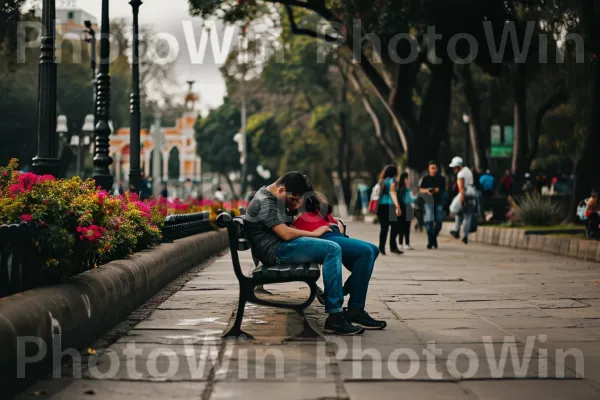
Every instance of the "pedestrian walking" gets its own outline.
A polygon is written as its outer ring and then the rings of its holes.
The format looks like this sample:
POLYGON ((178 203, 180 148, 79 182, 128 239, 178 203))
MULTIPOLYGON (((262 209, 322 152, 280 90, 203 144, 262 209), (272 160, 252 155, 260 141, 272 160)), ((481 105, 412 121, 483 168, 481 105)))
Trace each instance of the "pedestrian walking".
POLYGON ((413 248, 410 244, 410 237, 411 223, 414 215, 413 206, 415 199, 412 194, 408 185, 409 174, 405 172, 400 175, 398 186, 398 199, 401 209, 401 215, 398 222, 399 226, 398 230, 399 238, 399 250, 413 250, 413 248))
POLYGON ((428 175, 424 176, 419 184, 420 198, 424 198, 425 221, 425 225, 427 233, 428 242, 427 249, 437 249, 438 245, 437 238, 442 228, 444 213, 443 207, 446 189, 446 181, 444 177, 439 174, 438 166, 436 161, 432 160, 428 166, 428 175))
POLYGON ((396 241, 398 225, 398 218, 401 214, 401 209, 397 197, 396 187, 397 185, 398 170, 396 166, 390 164, 383 168, 378 178, 379 190, 377 213, 380 225, 379 246, 380 254, 385 255, 385 244, 391 228, 390 239, 390 252, 397 254, 404 254, 399 248, 396 241))
POLYGON ((457 239, 460 237, 460 233, 461 224, 463 227, 463 243, 468 244, 468 236, 471 230, 471 220, 476 210, 476 194, 473 175, 471 171, 468 167, 464 166, 463 159, 459 157, 454 157, 451 162, 450 166, 457 175, 457 180, 459 193, 457 196, 460 201, 461 207, 460 211, 455 213, 455 228, 449 233, 457 239))

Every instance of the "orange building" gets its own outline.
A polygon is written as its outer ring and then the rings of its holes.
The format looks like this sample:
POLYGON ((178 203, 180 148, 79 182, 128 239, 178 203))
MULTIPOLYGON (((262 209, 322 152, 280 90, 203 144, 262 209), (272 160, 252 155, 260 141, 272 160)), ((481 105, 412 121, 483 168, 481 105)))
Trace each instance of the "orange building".
MULTIPOLYGON (((198 113, 194 111, 197 98, 190 90, 186 97, 186 110, 181 117, 177 118, 175 127, 161 127, 154 125, 152 129, 156 129, 160 131, 161 144, 157 147, 154 142, 154 138, 147 129, 141 129, 141 158, 142 170, 145 176, 155 176, 152 166, 152 159, 157 153, 161 160, 161 172, 157 175, 162 177, 162 181, 166 182, 170 179, 176 179, 182 182, 188 179, 198 182, 201 180, 201 160, 196 151, 196 143, 194 126, 196 122, 198 113)), ((110 152, 113 159, 113 172, 116 184, 127 182, 130 166, 130 128, 121 128, 115 134, 111 135, 110 144, 110 152)))

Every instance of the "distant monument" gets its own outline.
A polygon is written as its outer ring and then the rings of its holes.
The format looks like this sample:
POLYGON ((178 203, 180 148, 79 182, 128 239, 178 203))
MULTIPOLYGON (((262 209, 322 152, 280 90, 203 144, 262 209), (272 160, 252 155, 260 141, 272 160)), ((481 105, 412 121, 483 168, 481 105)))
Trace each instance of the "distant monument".
MULTIPOLYGON (((181 117, 177 118, 175 126, 171 127, 163 127, 155 123, 153 128, 161 130, 151 135, 148 129, 141 129, 141 156, 142 168, 145 176, 158 175, 151 170, 152 159, 157 155, 162 161, 161 174, 163 183, 174 177, 183 183, 187 178, 198 183, 201 178, 201 160, 197 153, 194 127, 197 119, 198 113, 195 108, 198 97, 192 90, 194 82, 188 81, 189 88, 185 98, 185 111, 181 117), (153 136, 162 138, 161 142, 155 147, 153 136), (171 171, 169 171, 169 162, 171 158, 178 159, 179 163, 171 163, 171 171)), ((129 139, 130 128, 125 127, 118 130, 110 139, 110 149, 113 160, 113 172, 116 184, 121 183, 124 187, 128 187, 129 159, 130 152, 129 139)))

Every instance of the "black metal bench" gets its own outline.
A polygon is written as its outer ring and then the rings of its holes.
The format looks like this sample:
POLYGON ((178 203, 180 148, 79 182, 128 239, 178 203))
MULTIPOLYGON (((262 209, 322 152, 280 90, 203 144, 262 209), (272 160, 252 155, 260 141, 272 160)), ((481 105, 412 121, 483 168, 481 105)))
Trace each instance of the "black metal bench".
POLYGON ((232 218, 228 213, 221 213, 217 219, 218 226, 227 228, 233 268, 239 283, 239 301, 234 325, 222 337, 245 337, 251 339, 251 335, 241 330, 241 326, 246 302, 278 308, 289 309, 295 311, 303 322, 303 331, 296 336, 300 338, 317 338, 322 336, 316 329, 311 326, 306 317, 304 311, 314 300, 317 294, 317 281, 320 276, 320 269, 318 264, 298 264, 260 265, 253 270, 251 276, 247 276, 243 273, 239 258, 238 251, 245 251, 250 249, 250 244, 246 236, 243 217, 232 218), (258 298, 255 293, 255 288, 268 284, 287 283, 289 282, 303 282, 307 284, 310 290, 307 300, 299 304, 280 302, 258 298))

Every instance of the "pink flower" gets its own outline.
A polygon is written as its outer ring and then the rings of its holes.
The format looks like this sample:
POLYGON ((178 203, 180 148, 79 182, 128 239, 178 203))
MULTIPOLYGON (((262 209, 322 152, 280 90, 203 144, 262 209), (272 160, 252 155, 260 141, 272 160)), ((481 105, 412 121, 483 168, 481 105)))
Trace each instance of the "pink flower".
POLYGON ((77 232, 80 233, 79 238, 81 240, 87 240, 91 242, 94 242, 102 238, 104 233, 105 233, 106 229, 97 225, 91 225, 87 227, 80 226, 76 228, 77 232))
POLYGON ((7 171, 3 171, 3 175, 4 177, 8 176, 8 172, 7 171))
POLYGON ((31 222, 32 220, 32 216, 29 214, 22 214, 20 217, 23 222, 31 222))
POLYGON ((12 197, 15 198, 16 196, 26 192, 26 190, 22 183, 18 183, 10 186, 9 191, 12 197))
POLYGON ((45 222, 44 221, 40 221, 39 224, 41 226, 45 226, 45 222))
POLYGON ((25 191, 30 191, 34 185, 38 183, 40 178, 41 177, 33 173, 27 172, 29 173, 24 173, 20 174, 18 178, 18 182, 24 187, 25 191))
POLYGON ((50 181, 54 181, 57 179, 54 176, 50 175, 44 175, 39 178, 39 182, 50 181))

